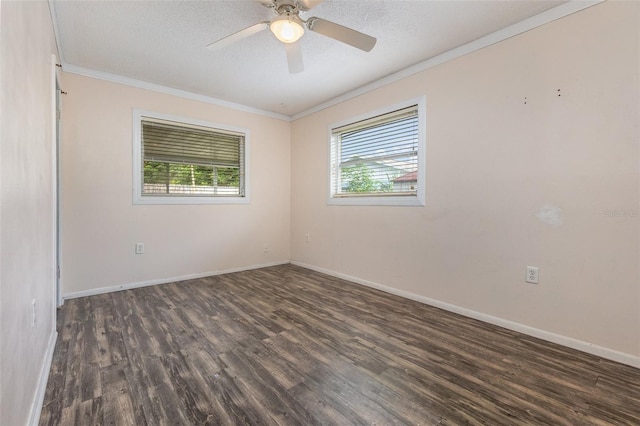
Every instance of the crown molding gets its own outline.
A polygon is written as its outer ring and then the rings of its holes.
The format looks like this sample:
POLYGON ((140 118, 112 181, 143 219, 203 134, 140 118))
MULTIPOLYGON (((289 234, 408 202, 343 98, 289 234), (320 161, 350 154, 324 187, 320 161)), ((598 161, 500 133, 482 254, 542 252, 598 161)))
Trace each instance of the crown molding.
POLYGON ((255 114, 286 121, 291 121, 291 117, 281 114, 220 99, 199 94, 183 90, 160 85, 144 81, 82 67, 66 63, 62 63, 62 68, 64 72, 98 79, 161 93, 192 100, 214 105, 236 110, 255 114))
POLYGON ((436 66, 492 45, 572 14, 600 3, 606 0, 572 0, 529 18, 482 37, 473 41, 387 76, 301 112, 290 116, 290 121, 294 121, 359 96, 396 82, 436 66))
POLYGON ((296 114, 288 115, 278 113, 174 88, 73 65, 65 62, 55 17, 55 8, 54 1, 48 0, 53 24, 55 38, 63 71, 70 73, 99 79, 197 101, 290 122, 310 115, 330 107, 391 84, 441 64, 489 46, 601 3, 606 0, 571 0, 553 8, 458 47, 348 92, 296 114))

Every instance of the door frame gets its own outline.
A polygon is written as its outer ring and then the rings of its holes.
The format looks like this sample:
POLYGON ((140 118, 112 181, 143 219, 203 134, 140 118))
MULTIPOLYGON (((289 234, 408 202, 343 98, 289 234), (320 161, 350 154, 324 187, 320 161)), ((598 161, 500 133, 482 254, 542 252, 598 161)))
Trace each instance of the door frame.
POLYGON ((61 186, 60 184, 60 160, 61 112, 61 82, 60 67, 58 64, 56 55, 52 55, 52 78, 52 170, 52 174, 51 178, 52 182, 53 236, 53 269, 52 273, 56 306, 59 307, 63 305, 63 300, 60 268, 61 258, 60 215, 61 186))

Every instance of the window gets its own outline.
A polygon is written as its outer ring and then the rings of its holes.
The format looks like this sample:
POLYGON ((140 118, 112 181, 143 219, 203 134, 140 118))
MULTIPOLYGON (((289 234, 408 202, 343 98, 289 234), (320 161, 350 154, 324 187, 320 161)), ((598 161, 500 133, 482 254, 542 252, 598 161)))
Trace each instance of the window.
POLYGON ((424 126, 424 98, 416 101, 399 105, 342 123, 330 127, 330 191, 329 204, 368 205, 424 205, 424 165, 425 135, 424 126))
POLYGON ((134 204, 214 204, 247 202, 246 183, 247 131, 186 119, 139 111, 134 111, 134 204))

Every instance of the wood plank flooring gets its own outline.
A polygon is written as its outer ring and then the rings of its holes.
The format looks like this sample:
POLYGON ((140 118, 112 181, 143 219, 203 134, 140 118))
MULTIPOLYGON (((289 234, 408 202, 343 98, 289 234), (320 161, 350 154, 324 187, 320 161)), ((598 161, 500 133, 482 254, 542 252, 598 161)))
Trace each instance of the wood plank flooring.
POLYGON ((66 301, 59 314, 59 334, 40 421, 40 425, 261 425, 438 424, 539 425, 640 424, 640 374, 639 370, 295 266, 287 265, 81 298, 66 301))

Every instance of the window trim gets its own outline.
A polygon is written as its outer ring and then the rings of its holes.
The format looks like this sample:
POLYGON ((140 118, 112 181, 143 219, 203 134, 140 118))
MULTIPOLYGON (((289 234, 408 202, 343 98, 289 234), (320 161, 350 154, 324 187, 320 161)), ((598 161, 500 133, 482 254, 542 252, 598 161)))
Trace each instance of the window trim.
POLYGON ((388 106, 338 122, 333 123, 328 126, 328 183, 327 205, 381 206, 425 206, 426 146, 426 96, 418 97, 388 106), (331 162, 333 150, 332 135, 334 129, 352 124, 378 116, 390 113, 417 104, 418 112, 418 148, 417 161, 418 167, 416 196, 398 195, 353 195, 334 195, 332 184, 332 166, 331 162))
POLYGON ((133 140, 133 165, 132 189, 134 205, 201 205, 250 204, 250 175, 249 171, 250 157, 250 133, 248 129, 184 117, 177 116, 138 109, 133 109, 133 120, 132 124, 133 140), (244 133, 244 196, 228 196, 222 197, 200 196, 182 196, 142 195, 142 121, 145 118, 171 121, 181 124, 198 126, 227 131, 244 133))

